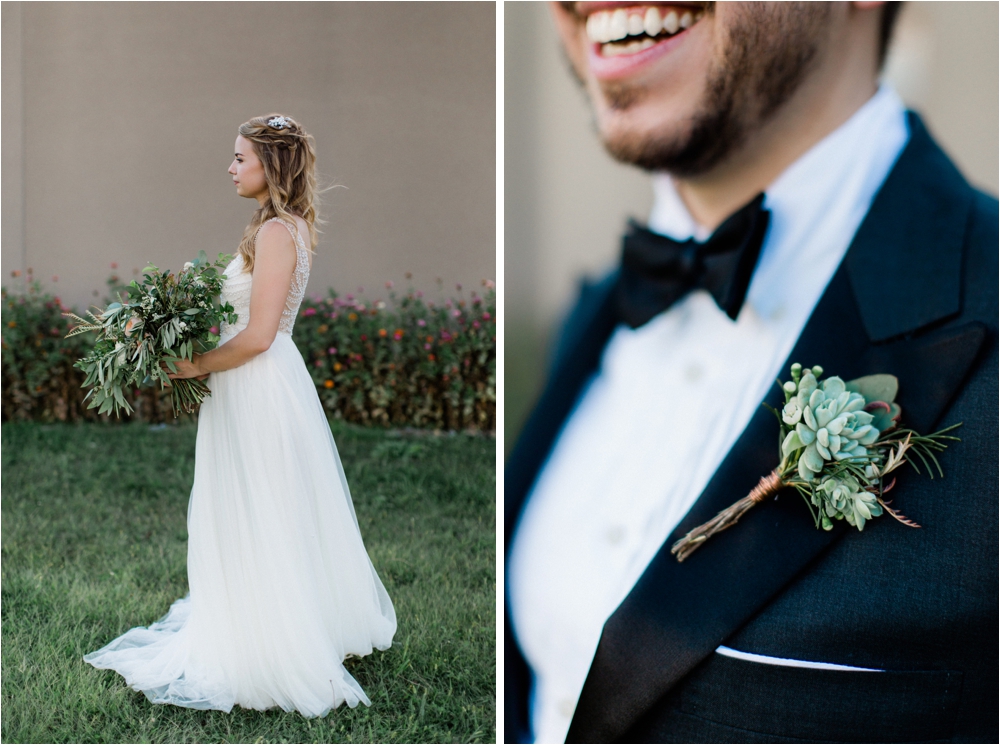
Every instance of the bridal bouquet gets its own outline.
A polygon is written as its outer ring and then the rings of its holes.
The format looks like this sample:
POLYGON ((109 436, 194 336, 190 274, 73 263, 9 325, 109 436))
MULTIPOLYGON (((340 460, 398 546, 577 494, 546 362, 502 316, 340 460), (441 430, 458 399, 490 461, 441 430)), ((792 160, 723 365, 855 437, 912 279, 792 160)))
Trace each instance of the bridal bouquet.
POLYGON ((907 462, 919 473, 918 459, 933 479, 934 468, 944 477, 936 455, 958 438, 950 434, 960 423, 926 436, 898 426, 903 412, 895 401, 899 382, 893 375, 875 374, 847 382, 835 376, 822 379, 822 367, 805 368, 798 363, 791 365, 791 380, 780 383, 785 399, 783 410, 771 409, 779 420, 780 464, 745 497, 675 542, 671 551, 681 562, 713 535, 734 525, 746 511, 786 487, 795 489, 803 498, 818 529, 832 530, 834 520, 842 520, 861 531, 867 521, 886 512, 906 526, 921 527, 892 508, 884 497, 896 483, 886 477, 907 462))
POLYGON ((142 282, 134 281, 129 285, 127 295, 98 313, 88 312, 89 321, 72 313, 64 314, 76 324, 66 337, 92 331, 97 332, 97 340, 91 353, 74 364, 87 375, 83 387, 92 387, 84 400, 91 399, 88 408, 99 408, 99 413, 133 411, 122 394, 126 387, 159 383, 160 388, 171 386, 171 401, 175 418, 181 409, 191 414, 210 392, 205 382, 195 379, 169 379, 166 371, 176 372, 176 362, 213 348, 219 343, 218 328, 222 322, 235 323, 236 315, 231 305, 217 302, 225 276, 221 271, 231 257, 222 253, 213 265, 202 250, 196 260, 187 263, 176 275, 153 266, 145 267, 142 282))

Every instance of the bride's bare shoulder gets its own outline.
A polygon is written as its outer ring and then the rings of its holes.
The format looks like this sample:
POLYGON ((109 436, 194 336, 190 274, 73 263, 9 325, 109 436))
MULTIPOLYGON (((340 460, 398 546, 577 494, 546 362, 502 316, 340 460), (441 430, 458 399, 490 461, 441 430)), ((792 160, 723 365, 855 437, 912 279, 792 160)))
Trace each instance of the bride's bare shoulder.
POLYGON ((282 264, 289 259, 294 265, 296 254, 295 243, 288 226, 280 221, 273 220, 264 223, 258 231, 255 242, 255 254, 258 261, 263 257, 273 257, 279 260, 282 264))

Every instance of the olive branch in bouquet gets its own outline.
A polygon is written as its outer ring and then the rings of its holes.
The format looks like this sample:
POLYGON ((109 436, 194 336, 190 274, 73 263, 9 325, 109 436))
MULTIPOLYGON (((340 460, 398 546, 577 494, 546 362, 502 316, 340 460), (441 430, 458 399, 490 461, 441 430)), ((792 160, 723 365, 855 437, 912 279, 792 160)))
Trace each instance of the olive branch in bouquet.
POLYGON ((834 520, 844 520, 861 531, 867 521, 886 512, 905 525, 919 529, 920 525, 889 506, 885 496, 896 484, 895 476, 886 484, 886 477, 907 462, 920 474, 915 458, 920 460, 933 480, 935 467, 942 478, 944 473, 936 456, 958 438, 950 434, 961 422, 926 436, 911 429, 899 428, 902 411, 895 401, 899 381, 892 375, 876 374, 845 382, 835 375, 820 382, 822 367, 804 368, 798 363, 791 366, 791 381, 777 381, 784 393, 785 403, 781 411, 765 404, 779 419, 780 466, 762 478, 749 494, 704 524, 697 527, 673 544, 671 551, 681 562, 713 535, 736 524, 745 512, 786 487, 794 488, 803 498, 818 529, 832 530, 834 520))
POLYGON ((97 333, 97 340, 90 354, 74 364, 87 375, 82 387, 90 387, 88 408, 98 408, 98 413, 132 413, 123 393, 127 386, 158 386, 171 388, 171 402, 175 418, 181 409, 191 414, 211 391, 206 384, 198 379, 169 379, 168 372, 176 372, 176 363, 182 359, 190 361, 195 353, 203 353, 217 346, 221 322, 236 323, 236 314, 232 306, 218 302, 225 276, 222 272, 231 256, 222 254, 211 264, 203 250, 195 260, 187 263, 176 275, 151 265, 144 268, 142 282, 134 281, 127 287, 127 299, 122 296, 102 310, 88 311, 86 319, 72 313, 64 314, 76 324, 66 337, 92 331, 97 333))

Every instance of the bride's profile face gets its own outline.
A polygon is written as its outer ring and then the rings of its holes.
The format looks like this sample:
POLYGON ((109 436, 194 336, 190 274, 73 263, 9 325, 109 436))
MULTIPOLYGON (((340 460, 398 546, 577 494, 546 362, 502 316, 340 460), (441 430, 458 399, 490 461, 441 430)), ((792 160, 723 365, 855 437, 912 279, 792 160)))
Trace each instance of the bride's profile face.
POLYGON ((264 168, 250 141, 239 135, 236 140, 235 147, 235 156, 228 172, 232 175, 239 196, 260 200, 267 195, 268 191, 264 168))

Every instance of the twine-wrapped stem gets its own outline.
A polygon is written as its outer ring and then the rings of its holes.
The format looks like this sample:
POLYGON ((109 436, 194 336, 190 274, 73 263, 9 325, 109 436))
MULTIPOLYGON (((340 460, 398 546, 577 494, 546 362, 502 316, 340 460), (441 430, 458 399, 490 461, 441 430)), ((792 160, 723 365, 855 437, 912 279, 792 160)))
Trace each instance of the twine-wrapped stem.
POLYGON ((748 495, 719 513, 714 518, 690 531, 672 546, 671 551, 681 563, 696 550, 710 537, 736 524, 741 517, 752 507, 778 492, 785 485, 776 469, 769 474, 761 478, 759 482, 748 495))

